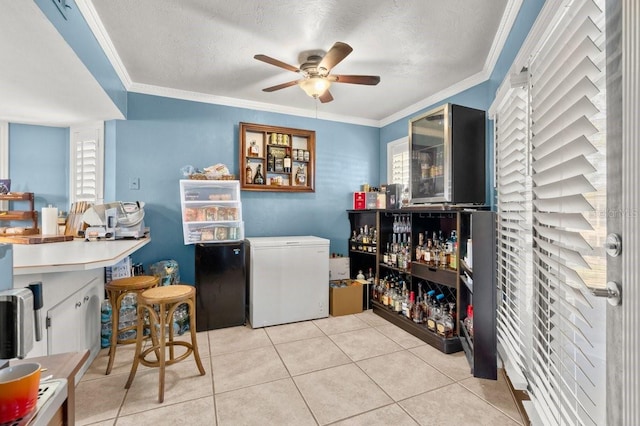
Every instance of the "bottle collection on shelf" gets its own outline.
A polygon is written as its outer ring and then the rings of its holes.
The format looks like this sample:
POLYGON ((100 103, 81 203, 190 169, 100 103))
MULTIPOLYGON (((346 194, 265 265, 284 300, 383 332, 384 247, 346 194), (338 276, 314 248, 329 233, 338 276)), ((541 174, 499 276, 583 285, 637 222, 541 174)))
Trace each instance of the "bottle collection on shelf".
POLYGON ((458 267, 458 247, 457 234, 455 230, 451 231, 450 236, 445 242, 443 233, 440 229, 437 234, 434 230, 430 239, 427 232, 418 234, 418 243, 415 250, 416 256, 416 261, 422 262, 442 269, 449 269, 456 270, 458 267))
POLYGON ((352 235, 350 241, 350 246, 352 251, 358 251, 370 253, 377 253, 377 231, 375 227, 370 227, 367 225, 363 225, 365 226, 359 228, 359 231, 353 230, 352 235))
MULTIPOLYGON (((433 289, 424 292, 422 284, 418 284, 418 296, 416 300, 415 291, 409 291, 406 282, 399 277, 388 276, 378 281, 378 285, 373 287, 373 299, 389 309, 424 327, 443 338, 451 338, 455 335, 456 312, 456 301, 447 301, 443 293, 438 293, 433 289)), ((465 326, 469 327, 465 318, 465 326)), ((472 317, 471 319, 471 331, 472 329, 472 317)))
POLYGON ((386 250, 383 255, 383 264, 395 268, 406 271, 410 269, 411 259, 411 224, 409 215, 394 215, 394 220, 392 226, 392 233, 387 243, 386 250))

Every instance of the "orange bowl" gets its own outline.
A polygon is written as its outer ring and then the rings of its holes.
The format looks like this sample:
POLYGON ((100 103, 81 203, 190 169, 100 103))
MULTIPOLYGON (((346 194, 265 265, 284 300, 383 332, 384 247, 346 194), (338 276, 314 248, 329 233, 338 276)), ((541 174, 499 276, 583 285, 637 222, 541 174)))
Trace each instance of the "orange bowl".
POLYGON ((24 363, 0 369, 0 423, 4 423, 11 422, 24 416, 34 409, 37 403, 38 394, 41 371, 41 365, 37 363, 24 363))

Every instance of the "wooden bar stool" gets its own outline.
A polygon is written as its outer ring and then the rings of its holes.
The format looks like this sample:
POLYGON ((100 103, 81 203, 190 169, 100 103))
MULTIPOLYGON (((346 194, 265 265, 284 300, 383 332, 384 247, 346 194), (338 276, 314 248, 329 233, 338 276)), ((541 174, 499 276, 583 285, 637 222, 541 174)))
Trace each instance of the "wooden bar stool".
MULTIPOLYGON (((105 287, 110 301, 112 305, 112 332, 110 342, 109 359, 105 375, 109 375, 112 369, 116 351, 117 344, 127 344, 136 343, 137 339, 119 339, 117 335, 132 330, 136 330, 138 326, 134 325, 119 328, 119 317, 122 300, 128 293, 134 293, 138 295, 146 290, 157 286, 159 282, 159 277, 144 275, 117 279, 107 283, 105 287)), ((143 323, 142 318, 138 317, 138 323, 143 323)))
POLYGON ((142 351, 143 338, 142 333, 143 324, 139 320, 138 327, 136 349, 133 365, 125 388, 129 389, 135 376, 139 363, 149 367, 159 367, 159 402, 163 403, 164 397, 165 366, 174 364, 185 359, 193 353, 200 375, 204 375, 205 371, 202 365, 197 346, 195 314, 195 287, 188 285, 182 285, 178 284, 158 287, 146 290, 138 296, 138 317, 142 319, 147 311, 149 319, 150 336, 152 341, 152 346, 142 351), (181 304, 187 304, 189 312, 191 342, 181 341, 174 341, 173 314, 181 304), (175 357, 174 346, 183 346, 187 349, 182 355, 175 357), (152 352, 156 354, 156 360, 150 360, 145 358, 152 352), (169 359, 166 359, 166 350, 167 346, 169 350, 169 359), (168 342, 166 339, 168 328, 168 342))

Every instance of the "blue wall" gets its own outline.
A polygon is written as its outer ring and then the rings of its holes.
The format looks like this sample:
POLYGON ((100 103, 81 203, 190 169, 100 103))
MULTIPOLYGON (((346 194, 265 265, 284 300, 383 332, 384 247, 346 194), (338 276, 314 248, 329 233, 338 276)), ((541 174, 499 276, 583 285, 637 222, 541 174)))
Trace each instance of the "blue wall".
POLYGON ((182 281, 194 282, 194 246, 183 246, 178 180, 182 178, 180 170, 185 164, 201 168, 223 162, 238 177, 238 122, 246 122, 312 130, 316 132, 316 166, 315 193, 303 193, 241 192, 245 236, 317 235, 331 240, 331 251, 346 254, 349 226, 346 210, 352 207, 351 194, 363 184, 379 181, 378 155, 379 129, 370 127, 167 98, 131 93, 128 97, 128 120, 116 120, 116 164, 115 189, 116 199, 123 201, 145 201, 145 224, 151 228, 152 242, 134 255, 134 260, 147 264, 164 259, 174 259, 179 263, 182 281), (128 183, 131 177, 140 177, 140 190, 130 190, 128 183))
MULTIPOLYGON (((15 192, 35 192, 35 207, 37 211, 50 204, 64 211, 68 210, 69 167, 69 132, 67 128, 27 125, 9 123, 9 169, 11 181, 11 190, 15 192)), ((27 206, 15 205, 15 209, 22 210, 27 206)))

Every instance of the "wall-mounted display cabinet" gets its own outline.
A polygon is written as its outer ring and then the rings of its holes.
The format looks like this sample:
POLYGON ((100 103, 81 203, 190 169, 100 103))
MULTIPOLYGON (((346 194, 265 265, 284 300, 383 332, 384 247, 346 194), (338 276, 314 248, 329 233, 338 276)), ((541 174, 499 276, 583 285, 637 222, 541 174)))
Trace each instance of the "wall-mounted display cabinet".
POLYGON ((257 191, 296 192, 314 192, 315 172, 315 131, 246 123, 239 123, 239 171, 242 190, 257 191))
POLYGON ((495 213, 481 209, 471 210, 438 206, 422 206, 390 210, 348 210, 350 223, 349 252, 352 279, 356 271, 372 268, 377 278, 371 296, 372 311, 445 353, 452 353, 464 350, 474 376, 495 379, 497 371, 495 261, 495 213))

